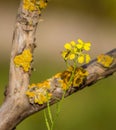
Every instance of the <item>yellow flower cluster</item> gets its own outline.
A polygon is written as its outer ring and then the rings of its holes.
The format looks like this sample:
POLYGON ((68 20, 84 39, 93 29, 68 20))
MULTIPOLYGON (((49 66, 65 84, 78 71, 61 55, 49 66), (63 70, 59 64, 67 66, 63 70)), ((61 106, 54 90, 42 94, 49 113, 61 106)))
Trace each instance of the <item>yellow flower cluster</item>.
POLYGON ((80 38, 79 40, 78 38, 77 43, 74 41, 69 42, 71 43, 66 43, 64 46, 65 50, 62 52, 62 56, 65 61, 70 60, 77 60, 77 62, 82 64, 82 63, 86 62, 84 63, 89 63, 91 59, 89 54, 86 54, 82 51, 89 51, 91 46, 91 43, 89 42, 83 42, 80 38))
POLYGON ((84 69, 81 67, 75 69, 74 76, 72 80, 71 79, 71 84, 70 82, 70 78, 71 78, 74 67, 70 66, 67 70, 62 73, 57 73, 59 74, 55 75, 55 78, 59 79, 59 83, 62 84, 59 86, 61 86, 64 91, 65 89, 65 91, 69 89, 69 87, 73 86, 74 87, 80 87, 80 85, 84 83, 84 81, 86 78, 88 74, 88 72, 84 69))
POLYGON ((25 9, 29 11, 33 11, 38 10, 39 12, 40 13, 41 13, 41 9, 44 9, 47 5, 47 0, 23 0, 23 5, 24 9, 25 9))
POLYGON ((29 86, 27 91, 26 94, 29 98, 30 103, 33 103, 31 104, 36 103, 40 105, 41 105, 45 103, 47 103, 47 101, 49 101, 51 99, 52 95, 49 91, 50 88, 49 81, 46 81, 41 83, 35 84, 33 84, 29 86))
POLYGON ((110 65, 111 65, 113 61, 113 57, 112 57, 108 55, 107 55, 102 54, 97 57, 97 62, 101 64, 105 67, 110 67, 110 65))
POLYGON ((14 61, 15 65, 18 67, 23 67, 24 71, 27 71, 25 72, 29 71, 30 67, 31 69, 31 65, 30 65, 32 61, 32 54, 29 49, 25 49, 22 53, 22 54, 15 56, 14 61))

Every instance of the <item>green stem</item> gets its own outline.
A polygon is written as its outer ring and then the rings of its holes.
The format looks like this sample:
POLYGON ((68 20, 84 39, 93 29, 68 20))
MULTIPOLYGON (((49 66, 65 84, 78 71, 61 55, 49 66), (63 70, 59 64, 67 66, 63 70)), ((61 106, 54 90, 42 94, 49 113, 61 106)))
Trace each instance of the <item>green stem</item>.
POLYGON ((50 128, 50 126, 46 113, 45 109, 44 112, 44 116, 46 125, 48 130, 52 130, 50 128))
POLYGON ((51 110, 50 107, 49 101, 48 100, 47 105, 48 113, 51 124, 50 130, 53 130, 54 123, 51 110))
POLYGON ((73 64, 74 70, 73 68, 72 74, 70 78, 67 86, 69 87, 67 88, 69 88, 74 78, 76 67, 76 61, 74 61, 74 66, 73 64))
MULTIPOLYGON (((62 97, 59 103, 58 103, 56 115, 56 117, 53 121, 52 113, 50 108, 50 104, 48 99, 47 105, 48 117, 47 116, 46 112, 44 109, 44 114, 46 125, 48 130, 53 130, 54 125, 59 115, 61 109, 61 105, 65 97, 66 89, 63 93, 62 97)), ((74 70, 73 68, 72 73, 67 85, 67 88, 69 88, 74 78, 76 67, 76 63, 74 60, 74 66, 73 64, 74 70)), ((67 64, 66 62, 67 66, 70 66, 67 64)))
MULTIPOLYGON (((65 97, 66 90, 65 90, 59 103, 58 102, 57 110, 56 114, 57 112, 56 119, 55 119, 56 121, 58 117, 61 109, 61 105, 65 97)), ((74 60, 74 67, 73 65, 74 68, 72 72, 72 74, 70 78, 67 86, 69 87, 67 88, 69 88, 73 80, 75 71, 76 69, 76 62, 74 60)), ((67 62, 66 61, 66 65, 69 66, 67 62)))
MULTIPOLYGON (((44 116, 46 124, 48 130, 53 130, 54 123, 51 110, 50 107, 49 99, 48 98, 47 104, 47 112, 45 110, 44 112, 44 116), (48 113, 48 118, 47 116, 46 112, 47 114, 48 113)), ((47 96, 48 97, 48 93, 47 96)))

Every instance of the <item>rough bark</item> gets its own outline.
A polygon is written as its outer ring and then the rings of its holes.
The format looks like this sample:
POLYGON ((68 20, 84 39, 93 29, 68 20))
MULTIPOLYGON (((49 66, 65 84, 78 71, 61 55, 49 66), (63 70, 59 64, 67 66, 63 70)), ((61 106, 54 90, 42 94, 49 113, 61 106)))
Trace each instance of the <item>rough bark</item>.
MULTIPOLYGON (((5 95, 5 99, 0 109, 0 130, 11 130, 15 128, 19 123, 27 117, 34 113, 39 111, 45 108, 47 104, 39 105, 35 104, 33 105, 29 103, 28 99, 25 94, 26 91, 29 84, 30 74, 31 74, 31 70, 28 72, 24 72, 22 68, 20 67, 16 67, 14 64, 13 60, 15 56, 23 52, 24 49, 29 48, 33 51, 35 46, 35 35, 39 18, 39 15, 37 11, 29 12, 23 9, 22 4, 21 2, 17 17, 16 24, 13 37, 10 66, 9 78, 9 82, 5 95)), ((112 75, 115 71, 116 73, 116 48, 108 53, 110 55, 114 58, 112 65, 110 67, 106 68, 96 62, 96 58, 88 64, 83 66, 89 73, 89 74, 85 83, 79 87, 70 87, 70 90, 66 92, 66 97, 81 89, 87 87, 85 86, 90 86, 99 80, 105 78, 110 75, 112 75)), ((62 92, 56 89, 53 92, 53 96, 54 94, 58 95, 57 97, 61 98, 62 96, 62 92)), ((52 99, 50 103, 51 105, 57 102, 57 100, 56 99, 52 99)), ((55 84, 52 85, 55 86, 55 84)))
POLYGON ((32 52, 35 46, 35 34, 37 27, 39 16, 38 11, 36 11, 30 12, 23 9, 23 3, 21 2, 18 12, 13 38, 12 45, 11 55, 10 66, 9 79, 9 83, 7 88, 5 94, 6 95, 5 100, 0 110, 0 130, 9 130, 13 128, 19 119, 20 119, 23 112, 28 110, 29 105, 25 92, 27 88, 29 83, 30 75, 31 71, 29 72, 24 72, 22 68, 18 67, 16 67, 13 60, 15 56, 23 52, 24 49, 26 49, 30 48, 32 52))

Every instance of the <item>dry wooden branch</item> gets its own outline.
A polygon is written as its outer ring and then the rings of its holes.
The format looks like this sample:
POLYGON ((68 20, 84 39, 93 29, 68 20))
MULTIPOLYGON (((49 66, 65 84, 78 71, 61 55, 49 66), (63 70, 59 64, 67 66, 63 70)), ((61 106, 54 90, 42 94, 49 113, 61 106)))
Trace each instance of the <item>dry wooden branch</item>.
MULTIPOLYGON (((18 14, 13 38, 13 42, 11 54, 10 69, 9 78, 9 82, 5 95, 5 99, 0 109, 0 130, 11 130, 15 128, 20 122, 32 114, 41 110, 45 108, 46 104, 41 105, 33 104, 35 105, 30 104, 27 97, 25 93, 29 84, 29 82, 31 71, 27 72, 23 72, 25 71, 20 67, 16 67, 14 64, 14 60, 13 62, 15 56, 22 53, 24 49, 28 49, 28 48, 33 52, 35 45, 35 35, 39 18, 39 15, 37 11, 29 12, 23 9, 23 7, 22 2, 21 2, 18 14)), ((115 71, 116 73, 116 49, 115 49, 107 53, 110 55, 114 58, 112 65, 110 67, 106 68, 96 62, 96 58, 88 64, 83 66, 89 73, 89 74, 85 83, 79 87, 76 87, 78 88, 72 86, 66 93, 65 97, 66 97, 81 89, 85 88, 86 86, 90 86, 99 80, 105 78, 110 75, 112 75, 115 71)), ((58 99, 62 97, 62 93, 61 89, 60 92, 57 88, 52 91, 53 95, 57 95, 58 99)), ((50 103, 50 104, 54 104, 58 101, 56 99, 52 99, 50 103)), ((53 82, 53 87, 57 87, 55 85, 53 82)), ((55 80, 53 79, 51 78, 51 80, 55 80)))
POLYGON ((17 120, 20 120, 21 117, 20 116, 27 111, 28 111, 29 105, 25 92, 28 86, 31 72, 24 72, 22 68, 18 67, 15 66, 14 61, 13 61, 15 56, 23 52, 24 48, 25 49, 31 48, 32 53, 35 46, 35 33, 36 31, 39 18, 39 16, 38 11, 28 12, 30 11, 24 10, 23 6, 23 2, 21 2, 18 13, 15 27, 13 39, 11 55, 10 66, 9 79, 9 83, 6 91, 5 94, 6 95, 5 100, 0 110, 0 129, 3 130, 13 129, 13 127, 17 124, 17 120), (18 114, 19 116, 17 117, 16 115, 18 114))

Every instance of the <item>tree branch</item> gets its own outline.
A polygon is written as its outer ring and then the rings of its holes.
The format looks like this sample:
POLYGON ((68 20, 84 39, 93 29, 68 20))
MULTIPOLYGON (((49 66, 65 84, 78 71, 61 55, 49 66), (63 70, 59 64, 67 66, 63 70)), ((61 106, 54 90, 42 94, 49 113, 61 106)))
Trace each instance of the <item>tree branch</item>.
MULTIPOLYGON (((78 91, 86 87, 91 86, 97 82, 98 81, 102 79, 106 78, 116 72, 116 49, 114 49, 112 50, 107 53, 106 54, 112 57, 113 57, 113 63, 107 68, 103 66, 97 62, 97 59, 92 60, 89 64, 86 64, 82 66, 88 73, 89 71, 89 75, 88 75, 86 80, 85 81, 85 82, 78 87, 76 86, 72 86, 66 91, 65 96, 65 97, 69 96, 78 91)), ((50 102, 51 105, 59 101, 57 100, 60 99, 61 99, 63 94, 63 90, 57 86, 59 86, 59 83, 56 81, 59 80, 59 76, 57 80, 56 76, 53 76, 53 77, 49 79, 49 81, 51 85, 51 90, 53 97, 50 102)), ((32 113, 36 113, 34 112, 39 111, 45 108, 46 106, 46 104, 40 105, 35 105, 37 104, 33 105, 32 106, 32 111, 29 111, 30 115, 32 113)))
MULTIPOLYGON (((24 71, 22 67, 17 67, 14 63, 14 57, 20 54, 26 49, 30 49, 32 54, 35 46, 35 35, 38 22, 39 18, 40 15, 39 15, 38 11, 34 11, 30 12, 24 9, 23 7, 23 3, 21 2, 19 10, 17 17, 16 24, 14 32, 12 49, 11 54, 10 68, 9 79, 9 83, 6 92, 5 96, 6 94, 5 100, 0 109, 0 129, 3 130, 11 130, 15 128, 20 122, 32 114, 41 110, 45 108, 46 104, 41 105, 37 104, 33 104, 29 103, 29 100, 25 94, 28 88, 31 71, 31 69, 27 72, 24 71)), ((105 78, 110 75, 112 75, 115 71, 116 73, 116 48, 108 53, 108 55, 111 55, 114 59, 112 65, 107 68, 103 67, 103 66, 96 62, 96 58, 87 65, 81 66, 89 72, 89 74, 87 77, 86 81, 81 85, 79 87, 71 86, 68 91, 66 91, 65 97, 66 97, 81 89, 85 88, 86 86, 90 86, 99 80, 105 78)), ((51 90, 53 97, 50 102, 51 105, 57 102, 59 101, 55 98, 56 97, 60 99, 62 98, 63 91, 60 87, 59 89, 57 80, 58 79, 53 76, 50 80, 51 86, 51 90)))
POLYGON ((20 116, 26 111, 28 110, 29 104, 29 103, 25 94, 25 90, 26 91, 29 84, 30 75, 31 73, 31 69, 29 72, 25 72, 22 67, 16 67, 16 65, 14 63, 14 57, 17 55, 21 54, 25 49, 30 49, 32 53, 33 52, 35 45, 35 35, 39 18, 40 14, 39 16, 38 11, 33 11, 31 12, 23 8, 23 1, 21 1, 17 16, 15 28, 13 38, 12 45, 11 58, 10 63, 9 82, 7 89, 5 93, 6 97, 5 96, 5 101, 1 107, 0 112, 0 129, 3 130, 9 130, 16 126, 18 120, 20 120, 20 116))

